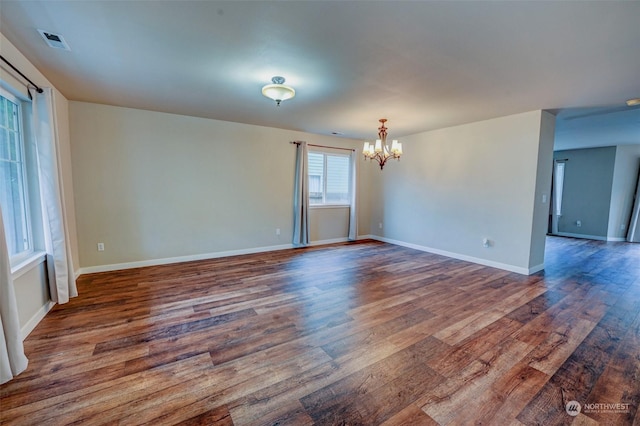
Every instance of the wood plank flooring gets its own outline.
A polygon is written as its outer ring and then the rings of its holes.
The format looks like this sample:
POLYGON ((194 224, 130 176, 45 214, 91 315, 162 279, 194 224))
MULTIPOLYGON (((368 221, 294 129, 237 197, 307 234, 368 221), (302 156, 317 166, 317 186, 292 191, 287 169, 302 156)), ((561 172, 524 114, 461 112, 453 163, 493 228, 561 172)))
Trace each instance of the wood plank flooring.
POLYGON ((176 425, 598 425, 640 425, 640 245, 549 237, 545 271, 528 277, 375 241, 333 245, 81 276, 78 282, 80 296, 68 304, 55 307, 24 342, 30 366, 21 376, 0 387, 0 423, 22 425, 176 425), (570 417, 564 409, 568 401, 579 401, 583 411, 570 417))

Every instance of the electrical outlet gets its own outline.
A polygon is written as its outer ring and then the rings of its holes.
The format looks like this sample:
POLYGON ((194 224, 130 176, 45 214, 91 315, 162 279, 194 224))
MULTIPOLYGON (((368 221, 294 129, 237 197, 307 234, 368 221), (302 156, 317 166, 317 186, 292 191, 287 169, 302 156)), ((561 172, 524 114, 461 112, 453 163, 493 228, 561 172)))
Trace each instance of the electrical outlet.
POLYGON ((483 246, 483 247, 488 248, 490 247, 490 240, 488 238, 484 238, 482 242, 483 246))
POLYGON ((276 228, 276 231, 275 232, 278 237, 281 233, 281 229, 280 228, 276 228))
POLYGON ((582 224, 581 220, 577 220, 576 222, 576 226, 579 227, 583 226, 582 225, 582 224))
POLYGON ((101 243, 97 243, 97 250, 100 251, 100 252, 105 250, 105 246, 104 243, 100 242, 101 243))
POLYGON ((383 227, 382 222, 379 222, 379 229, 382 229, 383 227))

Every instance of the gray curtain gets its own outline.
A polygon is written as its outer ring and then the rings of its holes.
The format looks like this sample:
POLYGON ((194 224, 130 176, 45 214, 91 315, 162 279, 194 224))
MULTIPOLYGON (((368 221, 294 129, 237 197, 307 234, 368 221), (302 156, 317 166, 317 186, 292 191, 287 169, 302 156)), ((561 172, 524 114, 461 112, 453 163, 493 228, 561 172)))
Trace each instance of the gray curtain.
POLYGON ((350 155, 350 168, 351 174, 350 178, 351 192, 350 213, 349 222, 349 232, 348 239, 351 241, 355 241, 357 238, 357 215, 356 202, 357 198, 356 189, 356 175, 357 177, 356 168, 357 164, 356 157, 356 152, 352 151, 350 155))
POLYGON ((0 384, 8 381, 26 369, 28 364, 28 359, 25 357, 19 321, 18 312, 14 289, 7 245, 6 242, 1 205, 0 207, 0 326, 1 330, 0 337, 0 384))
POLYGON ((296 247, 303 247, 309 245, 309 194, 308 171, 308 148, 306 142, 302 141, 297 143, 295 176, 294 187, 294 216, 293 245, 296 247))

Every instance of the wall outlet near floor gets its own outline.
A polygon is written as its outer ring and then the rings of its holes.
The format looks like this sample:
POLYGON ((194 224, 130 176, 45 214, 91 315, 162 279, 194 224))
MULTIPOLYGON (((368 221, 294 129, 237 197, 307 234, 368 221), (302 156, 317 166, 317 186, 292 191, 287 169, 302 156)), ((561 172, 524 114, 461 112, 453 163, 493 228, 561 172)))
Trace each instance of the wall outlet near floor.
POLYGON ((491 243, 489 239, 488 238, 484 238, 482 241, 483 247, 488 248, 490 247, 491 243))
POLYGON ((581 220, 577 220, 576 222, 576 226, 579 227, 583 226, 582 225, 582 224, 581 220))
POLYGON ((100 242, 98 243, 97 244, 97 251, 101 251, 100 252, 105 250, 105 246, 104 243, 100 242))
POLYGON ((278 237, 281 233, 281 229, 280 228, 276 228, 275 232, 278 237))
POLYGON ((383 227, 382 222, 379 222, 379 229, 382 229, 383 227))

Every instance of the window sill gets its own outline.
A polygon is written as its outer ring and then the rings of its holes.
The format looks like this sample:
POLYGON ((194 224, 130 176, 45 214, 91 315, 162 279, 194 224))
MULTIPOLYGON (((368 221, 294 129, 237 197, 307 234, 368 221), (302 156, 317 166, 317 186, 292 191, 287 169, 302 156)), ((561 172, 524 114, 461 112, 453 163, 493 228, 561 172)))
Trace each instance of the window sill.
POLYGON ((337 204, 335 205, 309 205, 310 209, 340 209, 344 208, 345 209, 349 209, 351 205, 337 204))
POLYGON ((17 264, 11 268, 12 279, 15 280, 28 272, 33 269, 40 264, 45 262, 46 258, 46 252, 42 251, 36 251, 17 264))

